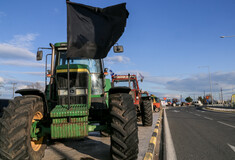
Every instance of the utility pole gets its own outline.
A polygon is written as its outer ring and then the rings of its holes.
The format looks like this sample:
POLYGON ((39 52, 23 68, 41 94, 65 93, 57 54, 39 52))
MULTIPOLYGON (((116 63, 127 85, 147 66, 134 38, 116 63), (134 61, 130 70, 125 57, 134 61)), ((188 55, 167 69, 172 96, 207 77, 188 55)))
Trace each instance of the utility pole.
POLYGON ((205 90, 204 91, 204 97, 203 101, 205 101, 203 103, 205 104, 206 103, 206 99, 205 90))
POLYGON ((12 83, 13 87, 12 86, 13 92, 13 97, 11 98, 14 98, 15 89, 15 85, 18 83, 12 83))
POLYGON ((223 100, 223 96, 222 87, 221 88, 221 96, 222 104, 224 104, 223 100))
POLYGON ((199 66, 199 68, 205 67, 208 68, 209 79, 210 87, 210 91, 211 97, 212 103, 211 101, 213 107, 213 101, 212 88, 211 75, 210 70, 210 66, 199 66))

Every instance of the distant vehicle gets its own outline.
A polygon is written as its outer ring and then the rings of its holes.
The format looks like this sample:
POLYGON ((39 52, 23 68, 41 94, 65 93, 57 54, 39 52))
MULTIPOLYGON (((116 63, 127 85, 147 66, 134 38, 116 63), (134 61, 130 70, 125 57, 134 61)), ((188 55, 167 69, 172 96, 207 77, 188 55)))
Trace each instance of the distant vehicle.
POLYGON ((157 97, 153 95, 151 95, 152 103, 153 107, 153 111, 156 111, 154 112, 159 111, 160 111, 161 104, 161 100, 157 97))
POLYGON ((193 101, 193 105, 196 106, 203 106, 202 102, 199 100, 195 101, 193 101))
POLYGON ((172 106, 174 107, 179 106, 179 100, 177 98, 173 98, 172 101, 172 106))
POLYGON ((170 99, 167 99, 166 102, 167 102, 167 106, 171 106, 172 104, 170 99))
POLYGON ((167 102, 163 100, 161 100, 161 104, 164 108, 167 104, 167 102))
POLYGON ((176 106, 181 106, 181 102, 176 102, 176 104, 175 102, 176 106))

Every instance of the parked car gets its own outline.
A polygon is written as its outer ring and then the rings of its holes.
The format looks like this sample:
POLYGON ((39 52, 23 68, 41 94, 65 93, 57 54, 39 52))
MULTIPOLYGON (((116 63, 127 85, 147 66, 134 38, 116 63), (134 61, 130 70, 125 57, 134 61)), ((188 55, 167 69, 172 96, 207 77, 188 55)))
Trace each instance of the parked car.
POLYGON ((193 105, 196 106, 203 106, 202 102, 199 100, 195 101, 193 101, 193 105))
POLYGON ((161 104, 163 107, 167 106, 167 102, 163 100, 161 100, 161 104))

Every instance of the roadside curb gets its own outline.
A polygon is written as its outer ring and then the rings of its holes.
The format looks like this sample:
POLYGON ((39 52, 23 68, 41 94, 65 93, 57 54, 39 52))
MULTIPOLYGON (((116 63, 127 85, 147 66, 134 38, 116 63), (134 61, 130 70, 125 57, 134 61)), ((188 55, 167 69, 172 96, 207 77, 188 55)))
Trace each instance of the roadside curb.
POLYGON ((159 130, 161 126, 161 125, 163 110, 161 110, 160 113, 159 117, 155 126, 155 128, 153 132, 152 136, 150 140, 147 152, 146 152, 144 157, 143 160, 153 160, 154 154, 155 149, 157 145, 157 142, 161 139, 161 135, 159 139, 158 140, 158 135, 160 134, 159 130))
POLYGON ((203 107, 204 110, 208 110, 213 111, 222 112, 231 113, 235 113, 235 109, 227 109, 219 108, 207 107, 203 107))

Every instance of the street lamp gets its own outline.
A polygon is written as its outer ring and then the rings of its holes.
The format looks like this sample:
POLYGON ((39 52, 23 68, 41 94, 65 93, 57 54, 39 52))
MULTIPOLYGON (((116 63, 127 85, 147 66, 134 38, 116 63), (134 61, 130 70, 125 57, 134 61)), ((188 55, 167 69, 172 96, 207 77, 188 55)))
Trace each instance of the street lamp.
POLYGON ((220 36, 220 38, 233 37, 235 37, 235 35, 231 35, 233 36, 220 36))
POLYGON ((212 89, 211 76, 210 70, 210 66, 199 66, 199 68, 208 68, 209 79, 210 85, 211 98, 212 102, 212 106, 213 106, 213 102, 212 89))

